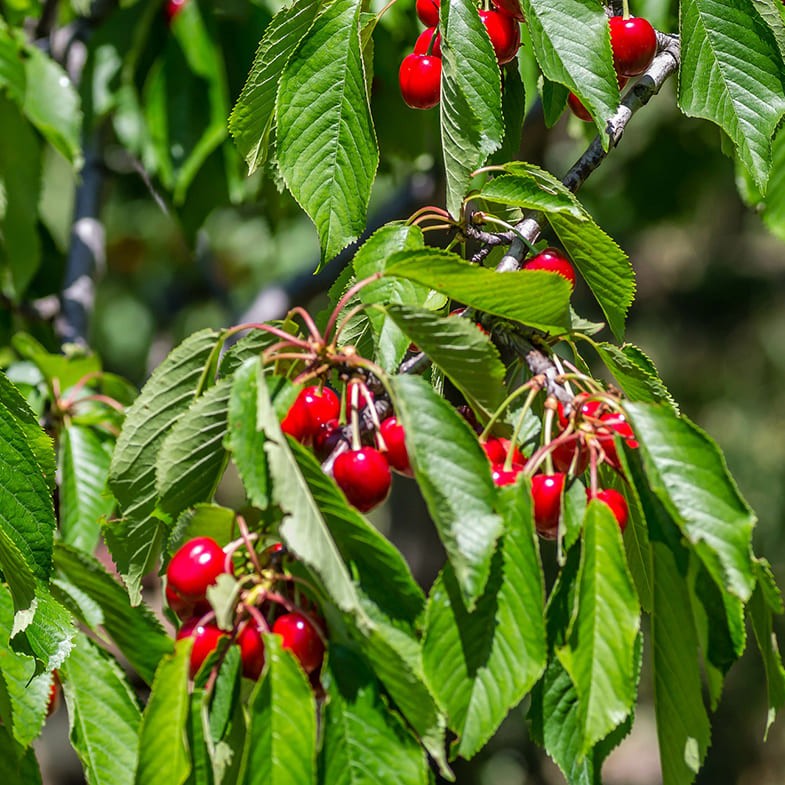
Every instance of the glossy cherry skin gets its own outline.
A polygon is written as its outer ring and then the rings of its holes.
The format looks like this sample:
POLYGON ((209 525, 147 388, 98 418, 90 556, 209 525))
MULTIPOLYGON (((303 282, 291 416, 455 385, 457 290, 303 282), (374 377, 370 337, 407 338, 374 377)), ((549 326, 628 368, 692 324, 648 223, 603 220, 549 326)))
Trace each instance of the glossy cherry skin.
POLYGON ((186 542, 172 557, 166 570, 168 595, 171 603, 172 595, 177 595, 182 601, 195 603, 206 598, 207 588, 215 582, 220 574, 225 573, 225 553, 216 541, 208 537, 197 537, 186 542))
POLYGON ((314 385, 301 390, 281 424, 282 431, 302 442, 314 437, 318 434, 321 426, 330 421, 339 417, 340 413, 340 400, 334 391, 327 387, 321 387, 314 385))
MULTIPOLYGON (((568 97, 567 103, 572 113, 585 122, 593 122, 592 116, 577 96, 571 92, 568 97)), ((628 77, 618 74, 617 75, 617 80, 620 91, 621 91, 628 81, 628 77)))
POLYGON ((178 632, 176 637, 179 641, 190 636, 194 639, 190 660, 190 678, 194 678, 209 655, 216 650, 222 638, 227 637, 227 633, 221 630, 214 622, 200 623, 198 619, 192 619, 184 624, 178 632))
MULTIPOLYGON (((510 452, 511 443, 509 439, 500 437, 490 436, 482 446, 489 460, 493 464, 502 464, 506 461, 508 452, 510 452)), ((513 447, 511 461, 514 464, 524 465, 526 458, 517 447, 513 447)))
POLYGON ((297 612, 292 612, 280 616, 273 625, 272 632, 281 636, 283 648, 291 650, 300 662, 305 672, 310 674, 320 668, 323 660, 324 652, 324 645, 320 636, 312 624, 304 615, 297 612))
POLYGON ((520 6, 519 0, 492 0, 493 5, 501 12, 506 14, 521 22, 526 20, 520 6))
POLYGON ((573 468, 572 474, 576 476, 583 473, 588 466, 590 458, 590 452, 580 438, 559 443, 551 452, 551 458, 554 466, 559 472, 568 473, 571 467, 573 468), (573 466, 573 460, 575 461, 575 465, 573 466))
POLYGON ((494 463, 491 472, 494 484, 498 487, 502 487, 508 485, 513 484, 523 469, 523 465, 513 463, 509 471, 505 470, 503 463, 494 463))
POLYGON ((620 463, 616 446, 613 436, 614 432, 622 437, 630 448, 634 449, 638 447, 638 443, 634 438, 632 429, 623 413, 617 412, 607 412, 599 416, 602 425, 598 430, 598 437, 608 463, 615 468, 619 467, 620 463))
POLYGON ((416 0, 416 13, 421 22, 428 27, 436 27, 439 23, 440 0, 416 0))
POLYGON ((539 535, 546 539, 557 539, 561 505, 561 499, 565 477, 563 473, 539 474, 532 477, 532 492, 534 507, 535 527, 539 535))
POLYGON ((478 11, 490 38, 497 60, 500 65, 511 61, 516 56, 521 43, 519 23, 511 16, 495 9, 478 11))
POLYGON ((237 637, 236 643, 240 646, 243 675, 247 678, 257 681, 265 665, 265 649, 262 637, 254 623, 250 621, 242 630, 237 637))
MULTIPOLYGON (((435 57, 441 58, 441 37, 436 27, 429 27, 420 34, 417 39, 414 46, 414 54, 423 55, 429 55, 428 49, 431 44, 431 40, 434 39, 432 48, 430 54, 435 57)), ((418 350, 415 347, 414 351, 418 350)))
POLYGON ((525 262, 522 269, 527 270, 544 270, 550 272, 556 273, 567 279, 570 284, 571 288, 574 288, 576 279, 574 268, 565 255, 557 249, 549 247, 540 252, 530 259, 525 262))
POLYGON ((419 109, 428 109, 438 105, 440 98, 441 62, 439 57, 415 54, 413 53, 404 58, 399 69, 399 83, 402 96, 406 104, 412 108, 419 109))
POLYGON ((638 76, 644 73, 652 63, 657 49, 657 38, 653 27, 646 19, 638 17, 632 17, 625 19, 619 15, 609 18, 610 33, 615 69, 619 75, 630 77, 638 76))
POLYGON ((165 591, 166 600, 169 607, 181 620, 185 620, 195 617, 199 617, 210 611, 210 606, 206 599, 198 600, 189 600, 182 597, 169 586, 167 585, 165 591))
POLYGON ((413 473, 405 442, 405 430, 394 415, 386 419, 381 423, 380 432, 387 449, 385 456, 389 465, 398 472, 406 476, 412 477, 413 473))
POLYGON ((624 532, 628 522, 628 506, 626 500, 622 494, 615 489, 611 488, 600 490, 593 496, 589 488, 586 488, 587 500, 594 498, 605 503, 611 510, 619 525, 621 531, 624 532))
POLYGON ((351 450, 341 453, 334 461, 333 472, 336 482, 352 505, 362 512, 367 512, 382 502, 388 495, 391 483, 391 474, 387 461, 379 451, 371 447, 364 447, 357 450, 351 450))

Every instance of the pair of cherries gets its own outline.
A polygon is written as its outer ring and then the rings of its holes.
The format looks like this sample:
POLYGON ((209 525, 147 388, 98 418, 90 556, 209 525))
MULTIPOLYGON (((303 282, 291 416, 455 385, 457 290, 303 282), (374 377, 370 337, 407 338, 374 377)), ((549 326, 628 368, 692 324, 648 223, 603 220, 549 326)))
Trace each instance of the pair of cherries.
MULTIPOLYGON (((440 99, 441 65, 441 40, 438 32, 440 0, 416 0, 416 11, 419 18, 426 26, 426 30, 421 33, 415 44, 413 53, 404 58, 399 70, 399 84, 404 101, 413 109, 427 109, 436 106, 440 99)), ((494 0, 496 8, 480 9, 479 14, 487 31, 499 65, 509 62, 516 56, 521 43, 519 21, 506 10, 507 3, 494 0)))
MULTIPOLYGON (((610 36, 614 67, 620 91, 625 86, 629 78, 642 75, 651 65, 657 50, 657 41, 655 29, 645 18, 614 16, 609 19, 610 36)), ((592 122, 592 116, 574 92, 569 94, 568 105, 573 113, 585 122, 592 122)))

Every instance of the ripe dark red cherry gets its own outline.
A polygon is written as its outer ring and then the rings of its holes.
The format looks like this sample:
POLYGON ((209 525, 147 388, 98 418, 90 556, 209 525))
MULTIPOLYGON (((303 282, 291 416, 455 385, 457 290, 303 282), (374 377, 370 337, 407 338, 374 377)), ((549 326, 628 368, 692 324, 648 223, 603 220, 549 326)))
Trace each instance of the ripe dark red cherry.
MULTIPOLYGON (((577 117, 585 122, 592 122, 593 120, 591 115, 584 105, 576 95, 571 92, 568 97, 567 103, 570 109, 577 117)), ((620 91, 627 84, 628 78, 617 73, 617 80, 620 91)))
POLYGON ((419 19, 428 27, 436 27, 439 23, 439 16, 440 4, 439 0, 416 0, 416 12, 419 19))
POLYGON ((559 471, 564 473, 568 473, 573 465, 573 459, 575 462, 572 473, 576 476, 583 473, 588 466, 590 458, 590 453, 580 438, 561 442, 551 451, 551 456, 554 467, 559 471))
MULTIPOLYGON (((173 556, 166 570, 168 595, 170 607, 175 594, 181 601, 195 603, 206 598, 207 588, 214 583, 219 575, 225 572, 225 554, 219 544, 209 537, 197 537, 186 542, 173 556)), ((173 608, 177 614, 177 609, 173 608)))
POLYGON ((509 471, 505 470, 503 463, 494 463, 491 472, 494 484, 498 487, 502 487, 508 485, 513 484, 523 469, 523 465, 513 463, 509 471))
POLYGON ((320 460, 325 460, 343 437, 342 429, 338 420, 334 419, 323 424, 313 438, 313 444, 314 452, 320 460))
POLYGON ((58 709, 60 701, 60 684, 58 672, 54 670, 53 675, 53 679, 50 686, 49 695, 46 712, 46 718, 51 717, 58 709))
POLYGON ((507 14, 520 22, 525 21, 525 18, 520 6, 519 0, 492 0, 494 6, 500 11, 507 14))
POLYGON ((190 659, 190 677, 193 679, 207 658, 218 646, 222 638, 227 637, 227 633, 223 631, 213 622, 199 623, 199 619, 192 619, 184 624, 177 633, 177 641, 191 636, 194 641, 190 659))
POLYGON ((327 387, 310 386, 301 390, 281 424, 282 431, 288 434, 299 441, 304 441, 317 435, 322 425, 340 416, 340 400, 334 391, 327 387))
POLYGON ((169 607, 181 620, 185 620, 195 617, 199 617, 210 611, 210 606, 206 599, 194 601, 185 599, 167 585, 165 591, 166 600, 169 607))
MULTIPOLYGON (((414 46, 414 54, 423 55, 429 55, 428 49, 431 44, 431 40, 434 39, 430 55, 441 58, 441 37, 436 27, 429 27, 420 34, 417 39, 414 46)), ((416 346, 413 351, 417 351, 416 346)))
POLYGON ((574 268, 568 259, 562 252, 555 248, 549 247, 540 252, 530 259, 525 262, 522 269, 527 270, 543 270, 561 275, 568 280, 572 288, 574 288, 576 279, 574 268))
POLYGON ((479 13, 490 38, 497 60, 500 65, 511 61, 516 56, 521 43, 519 23, 511 16, 495 9, 484 10, 480 9, 479 13))
POLYGON ((381 422, 380 433, 385 443, 387 450, 385 454, 388 463, 393 469, 406 476, 412 477, 413 473, 405 443, 405 430, 394 415, 381 422))
POLYGON ((280 616, 273 625, 272 632, 281 636, 283 648, 291 650, 300 662, 305 672, 309 674, 315 671, 321 667, 324 654, 324 645, 320 636, 312 624, 304 615, 297 612, 292 612, 280 616))
POLYGON ((622 494, 615 489, 611 488, 600 490, 593 496, 589 488, 586 491, 588 500, 595 498, 605 503, 611 510, 619 525, 622 532, 625 530, 628 520, 628 506, 626 500, 622 494))
POLYGON ((339 455, 335 460, 333 468, 334 478, 352 505, 362 512, 368 512, 387 498, 391 483, 391 475, 387 461, 379 451, 371 447, 364 447, 357 450, 350 450, 339 455))
POLYGON ((632 17, 625 19, 620 16, 613 16, 609 21, 611 42, 615 69, 619 75, 630 77, 639 76, 647 70, 654 58, 657 47, 657 38, 653 27, 646 19, 638 17, 632 17))
POLYGON ((249 622, 238 635, 236 643, 240 646, 243 675, 247 678, 257 681, 261 674, 265 663, 265 651, 262 636, 253 622, 249 622))
MULTIPOLYGON (((505 438, 490 436, 482 446, 489 460, 493 464, 502 464, 506 461, 507 455, 510 450, 510 440, 505 438)), ((511 461, 514 464, 524 465, 526 458, 517 447, 513 447, 511 461)))
POLYGON ((404 58, 399 69, 399 83, 402 96, 407 105, 416 109, 428 109, 438 105, 440 98, 441 62, 439 57, 415 54, 413 53, 404 58))
POLYGON ((534 515, 536 531, 545 539, 556 539, 557 535, 561 508, 561 499, 565 477, 563 473, 539 474, 532 477, 532 494, 534 506, 534 515))
POLYGON ((599 441, 608 463, 616 469, 620 466, 618 454, 613 435, 615 433, 622 437, 629 448, 634 449, 639 446, 631 427, 627 421, 625 415, 620 412, 605 412, 598 417, 602 424, 598 431, 599 441))

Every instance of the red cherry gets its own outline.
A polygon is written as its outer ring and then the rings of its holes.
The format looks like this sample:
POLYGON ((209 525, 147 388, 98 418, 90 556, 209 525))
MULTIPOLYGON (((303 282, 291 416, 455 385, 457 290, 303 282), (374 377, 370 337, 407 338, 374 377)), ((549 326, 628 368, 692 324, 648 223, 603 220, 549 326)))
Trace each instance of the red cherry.
POLYGON ((512 16, 494 9, 484 10, 480 9, 479 13, 490 38, 497 60, 500 65, 511 61, 517 54, 521 41, 519 24, 512 16))
MULTIPOLYGON (((429 27, 418 36, 414 46, 414 54, 423 55, 429 55, 428 49, 431 45, 431 40, 434 39, 430 55, 441 58, 441 37, 436 27, 429 27)), ((416 345, 413 351, 417 351, 416 345)))
POLYGON ((501 12, 507 14, 517 20, 521 21, 525 21, 524 15, 520 7, 519 0, 492 0, 494 6, 501 12))
POLYGON ((325 460, 343 437, 342 429, 338 420, 334 419, 321 425, 318 431, 313 438, 313 443, 314 451, 320 460, 325 460))
POLYGON ((284 433, 290 435, 296 440, 302 442, 306 441, 308 437, 310 428, 309 420, 305 408, 301 405, 298 397, 292 405, 281 423, 281 428, 284 433))
POLYGON ((167 1, 164 7, 164 12, 166 19, 167 25, 171 25, 174 19, 186 4, 189 0, 167 0, 167 1))
POLYGON ((58 672, 54 670, 52 674, 53 678, 49 690, 49 695, 46 712, 46 718, 51 717, 58 709, 60 701, 60 684, 58 672))
POLYGON ((427 109, 436 106, 440 99, 441 61, 440 57, 414 54, 410 54, 402 61, 399 71, 399 82, 402 96, 407 105, 416 109, 427 109))
POLYGON ((288 434, 299 441, 304 441, 317 435, 322 425, 340 416, 340 400, 334 391, 327 387, 321 387, 314 385, 301 390, 281 424, 283 432, 288 434))
POLYGON ((551 456, 554 467, 560 472, 567 473, 569 472, 574 460, 573 477, 583 473, 588 466, 590 458, 590 454, 584 443, 580 438, 559 443, 551 452, 551 456))
POLYGON ((169 607, 182 621, 194 617, 201 617, 210 610, 210 604, 205 600, 201 600, 195 601, 184 599, 167 584, 165 591, 166 600, 169 607))
POLYGON ((440 0, 416 0, 416 13, 420 20, 428 27, 436 27, 439 23, 440 0))
POLYGON ((623 412, 608 412, 600 416, 603 425, 616 433, 623 438, 628 446, 633 449, 639 446, 632 429, 623 412))
POLYGON ((192 637, 194 641, 190 659, 190 677, 193 679, 209 655, 216 650, 222 637, 228 637, 227 633, 223 631, 213 622, 203 624, 197 619, 192 619, 184 624, 177 633, 176 640, 192 637))
POLYGON ((503 463, 494 463, 492 466, 492 477, 494 484, 498 487, 502 487, 508 485, 513 484, 523 469, 522 465, 513 463, 509 471, 505 470, 503 463))
POLYGON ((647 70, 654 58, 657 48, 657 40, 655 30, 646 19, 638 17, 632 17, 625 19, 620 16, 614 16, 609 19, 610 35, 614 61, 614 67, 618 74, 629 77, 639 76, 647 70))
MULTIPOLYGON (((506 461, 507 455, 510 449, 510 440, 505 438, 490 436, 482 446, 489 460, 493 464, 502 464, 506 461)), ((513 447, 511 460, 513 464, 517 464, 524 465, 526 458, 517 447, 513 447)))
POLYGON ((473 430, 478 434, 482 433, 483 429, 482 425, 480 425, 474 412, 466 403, 457 407, 456 410, 466 421, 473 430))
POLYGON ((604 405, 602 401, 597 399, 590 399, 580 405, 580 413, 583 418, 596 419, 601 416, 601 411, 604 405))
POLYGON ((244 627, 237 637, 237 643, 240 647, 243 675, 247 678, 257 681, 261 674, 265 663, 265 651, 263 639, 255 624, 251 622, 244 627))
POLYGON ((532 477, 532 493, 534 505, 534 515, 536 531, 545 539, 553 539, 557 538, 561 504, 561 499, 565 477, 564 473, 555 473, 550 475, 539 474, 532 477))
POLYGON ((297 612, 281 615, 275 622, 272 628, 272 632, 281 636, 283 648, 291 650, 300 662, 305 672, 309 674, 320 668, 324 654, 324 644, 320 636, 312 624, 304 615, 297 612))
MULTIPOLYGON (((577 96, 571 92, 568 97, 567 103, 572 112, 580 119, 586 122, 592 122, 593 120, 592 116, 577 96)), ((620 91, 621 91, 628 81, 628 77, 618 74, 617 75, 617 80, 620 91)))
POLYGON ((549 247, 540 252, 530 259, 525 262, 522 269, 527 270, 543 270, 561 275, 568 280, 572 288, 574 288, 576 279, 574 268, 565 255, 557 249, 549 247))
POLYGON ((595 498, 605 503, 611 510, 619 525, 622 532, 625 530, 628 520, 628 506, 625 497, 615 489, 611 488, 600 490, 593 495, 588 487, 586 490, 588 500, 595 498))
POLYGON ((377 506, 387 497, 391 483, 391 476, 389 466, 383 455, 377 449, 365 447, 357 450, 350 450, 342 453, 335 459, 333 470, 335 481, 344 492, 349 502, 360 511, 366 512, 377 506))
POLYGON ((410 462, 405 442, 405 430, 394 415, 381 422, 380 433, 387 447, 386 458, 389 465, 398 472, 406 476, 412 477, 413 473, 410 462))
POLYGON ((220 574, 225 573, 225 553, 216 541, 208 537, 197 537, 186 542, 173 556, 166 570, 167 586, 170 595, 177 594, 181 600, 195 602, 205 599, 207 588, 215 582, 220 574))

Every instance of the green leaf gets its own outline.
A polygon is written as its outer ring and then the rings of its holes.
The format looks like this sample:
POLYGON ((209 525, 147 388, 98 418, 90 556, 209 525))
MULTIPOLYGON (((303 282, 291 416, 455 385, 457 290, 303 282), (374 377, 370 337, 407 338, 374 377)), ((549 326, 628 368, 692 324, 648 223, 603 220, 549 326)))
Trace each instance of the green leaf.
POLYGON ((504 379, 507 371, 500 358, 498 351, 486 333, 468 319, 453 317, 444 317, 427 311, 406 306, 387 306, 386 311, 408 338, 430 357, 435 365, 451 380, 475 411, 482 412, 485 418, 490 418, 505 397, 504 379))
POLYGON ((71 743, 82 761, 88 785, 133 785, 139 750, 139 726, 142 718, 134 694, 117 662, 85 636, 80 634, 75 647, 61 671, 64 692, 68 709, 71 743))
POLYGON ((50 353, 45 347, 29 334, 21 332, 13 335, 12 344, 15 350, 22 356, 36 365, 42 373, 50 387, 54 388, 56 382, 58 388, 61 393, 65 392, 87 375, 101 372, 101 363, 97 355, 90 353, 82 347, 72 344, 64 347, 64 353, 50 353))
POLYGON ((576 219, 568 213, 551 213, 548 217, 549 223, 599 303, 615 336, 620 339, 624 334, 626 314, 633 300, 635 289, 635 274, 627 256, 615 242, 593 220, 585 210, 582 219, 576 219))
POLYGON ((608 138, 605 122, 619 106, 619 90, 613 66, 607 17, 599 0, 561 0, 557 4, 546 0, 521 0, 521 7, 525 16, 537 60, 546 79, 565 85, 576 94, 593 116, 604 146, 607 150, 608 138))
MULTIPOLYGON (((359 249, 353 258, 353 267, 358 280, 362 280, 384 270, 387 258, 396 251, 423 248, 423 234, 419 227, 402 224, 388 224, 375 232, 359 249)), ((394 372, 406 351, 410 342, 400 328, 382 309, 368 307, 366 314, 373 328, 376 360, 385 371, 394 372)), ((384 277, 361 288, 358 294, 360 302, 370 306, 377 305, 400 304, 424 306, 429 294, 429 289, 404 279, 384 277)))
POLYGON ((398 376, 391 379, 397 415, 405 430, 407 448, 418 484, 446 551, 467 609, 471 611, 482 594, 489 575, 496 541, 502 533, 503 522, 495 511, 496 495, 486 456, 473 433, 464 420, 448 403, 436 395, 426 381, 418 377, 398 376))
POLYGON ((72 616, 53 596, 47 584, 39 582, 36 588, 35 611, 30 623, 19 624, 19 613, 17 617, 17 627, 22 628, 24 632, 12 640, 15 645, 23 646, 25 642, 45 670, 51 671, 59 667, 65 660, 73 648, 73 639, 76 633, 72 616), (23 637, 24 641, 18 642, 23 637))
POLYGON ((278 529, 285 543, 300 560, 318 574, 335 604, 342 610, 349 613, 355 612, 364 617, 359 598, 347 568, 342 559, 322 513, 312 495, 281 430, 278 417, 273 407, 261 367, 257 366, 259 373, 257 377, 257 427, 262 429, 266 437, 264 445, 273 482, 273 497, 285 516, 278 529))
POLYGON ((674 407, 674 402, 669 392, 657 374, 649 358, 637 347, 626 343, 620 348, 608 343, 596 344, 598 354, 615 378, 624 393, 630 400, 664 404, 674 407))
POLYGON ((723 456, 714 442, 702 431, 687 419, 676 415, 671 409, 651 404, 629 404, 624 406, 640 445, 640 452, 650 486, 706 566, 718 586, 746 602, 754 589, 755 581, 751 547, 751 539, 755 518, 729 474, 723 456))
MULTIPOLYGON (((764 222, 770 231, 781 240, 785 240, 785 130, 779 130, 772 141, 772 158, 771 171, 767 186, 765 198, 758 193, 752 198, 745 196, 745 200, 752 203, 751 206, 761 213, 764 222)), ((746 170, 740 167, 742 177, 750 177, 746 170)))
POLYGON ((5 26, 0 26, 0 84, 10 99, 21 108, 26 90, 26 78, 24 62, 19 43, 5 26))
POLYGON ((34 579, 46 581, 51 571, 53 539, 55 527, 54 511, 49 486, 40 469, 23 430, 8 410, 0 403, 0 568, 8 581, 18 609, 29 607, 34 589, 34 579))
POLYGON ((148 684, 152 683, 153 676, 162 656, 172 651, 173 642, 147 605, 130 606, 127 594, 115 578, 107 572, 97 559, 78 549, 65 544, 58 544, 55 550, 55 564, 69 582, 97 604, 103 614, 101 624, 107 633, 142 679, 148 684))
POLYGON ((203 711, 205 700, 205 690, 195 688, 190 697, 190 708, 188 726, 188 743, 192 760, 192 768, 190 776, 187 781, 188 785, 212 785, 212 765, 206 741, 203 711))
POLYGON ((504 133, 504 123, 502 113, 500 73, 489 37, 479 16, 476 5, 470 0, 450 0, 441 4, 441 35, 442 63, 440 112, 442 145, 446 180, 446 208, 454 218, 459 216, 463 199, 469 189, 472 172, 483 165, 490 154, 500 147, 504 133))
POLYGON ((281 9, 267 26, 258 48, 246 82, 229 119, 229 129, 240 152, 247 163, 250 175, 266 162, 274 120, 275 99, 281 75, 294 50, 311 27, 320 6, 319 0, 295 0, 289 6, 281 9))
POLYGON ((150 697, 144 712, 139 733, 139 760, 134 781, 135 785, 159 785, 164 782, 168 785, 182 785, 187 779, 191 769, 190 755, 187 743, 187 725, 189 708, 188 679, 192 639, 188 638, 178 642, 174 653, 163 658, 156 672, 150 697))
POLYGON ((453 253, 431 248, 426 248, 416 251, 403 251, 393 254, 388 260, 384 275, 404 278, 425 285, 471 307, 484 312, 516 321, 543 331, 559 333, 567 329, 570 323, 569 304, 570 286, 564 278, 550 274, 528 271, 500 273, 468 263, 453 253))
POLYGON ((450 726, 459 736, 457 751, 463 758, 471 758, 491 737, 511 708, 518 704, 543 672, 547 656, 544 616, 544 590, 541 567, 532 518, 530 494, 515 486, 504 490, 501 497, 505 524, 505 534, 494 557, 488 582, 473 612, 467 611, 451 568, 447 566, 432 588, 429 600, 423 649, 423 658, 426 677, 439 702, 447 711, 450 726))
POLYGON ((0 135, 0 271, 7 269, 16 299, 21 299, 39 267, 41 260, 41 245, 38 230, 38 203, 40 195, 42 170, 41 157, 41 144, 32 127, 12 102, 0 94, 0 114, 3 118, 3 131, 0 135))
POLYGON ((316 707, 310 683, 290 651, 282 648, 279 639, 273 635, 265 635, 266 672, 249 699, 250 725, 247 737, 247 762, 243 785, 314 785, 316 778, 316 707))
POLYGON ((6 785, 41 785, 41 775, 35 754, 32 748, 25 750, 11 737, 6 728, 0 726, 0 780, 6 785))
POLYGON ((782 601, 767 562, 758 559, 756 566, 758 581, 749 604, 749 612, 753 631, 764 665, 768 690, 768 714, 764 736, 765 740, 778 711, 785 705, 785 673, 776 637, 773 632, 772 613, 782 613, 782 601), (773 594, 773 603, 768 595, 773 594))
POLYGON ((318 232, 324 261, 333 257, 364 231, 367 206, 379 156, 369 105, 360 50, 359 19, 361 4, 356 0, 338 0, 329 5, 318 18, 295 53, 290 58, 281 76, 276 105, 277 120, 278 164, 287 187, 315 224, 318 232))
POLYGON ((759 189, 764 193, 771 165, 771 138, 785 111, 785 96, 783 89, 782 58, 770 27, 764 23, 751 0, 684 0, 680 5, 680 29, 682 33, 681 59, 681 75, 679 81, 679 106, 686 115, 710 120, 721 127, 733 142, 740 160, 752 174, 759 189))
POLYGON ((425 602, 422 591, 415 581, 405 560, 399 551, 355 509, 349 505, 331 478, 327 476, 311 452, 293 441, 291 448, 311 494, 321 512, 338 549, 354 574, 363 592, 387 617, 412 625, 423 610, 425 602))
POLYGON ((542 169, 536 174, 527 172, 521 167, 516 174, 500 174, 484 185, 480 192, 481 197, 494 202, 527 210, 539 210, 547 213, 568 213, 579 219, 583 218, 583 211, 573 194, 566 189, 561 183, 550 176, 545 180, 543 176, 547 174, 542 169))
POLYGON ((114 507, 114 500, 107 487, 112 445, 101 440, 93 429, 75 425, 64 427, 61 436, 59 455, 61 479, 60 492, 60 524, 63 541, 89 553, 94 551, 100 535, 100 521, 110 515, 114 507))
POLYGON ((627 566, 620 529, 609 507, 596 500, 589 503, 583 523, 582 547, 576 594, 577 612, 568 634, 567 645, 557 650, 558 657, 575 686, 579 701, 579 731, 583 741, 582 750, 585 754, 629 716, 635 701, 637 684, 635 646, 640 624, 640 610, 633 582, 627 566))
POLYGON ((505 132, 502 146, 496 151, 491 160, 493 162, 514 160, 519 154, 525 110, 525 86, 521 78, 517 58, 504 65, 502 83, 502 113, 505 132))
POLYGON ((322 755, 323 781, 332 785, 425 785, 429 782, 428 767, 423 751, 397 716, 386 706, 373 673, 363 661, 347 648, 340 646, 331 646, 328 671, 324 678, 327 698, 324 720, 322 755))
POLYGON ((82 166, 81 128, 82 124, 82 113, 79 96, 69 77, 62 67, 36 46, 30 46, 26 48, 25 70, 28 88, 25 94, 23 109, 26 116, 46 139, 68 160, 78 169, 82 166))
POLYGON ((152 568, 160 550, 165 528, 164 522, 154 516, 156 504, 156 461, 163 441, 169 430, 188 408, 192 400, 200 394, 207 381, 219 336, 214 330, 203 330, 192 335, 177 347, 155 371, 143 389, 133 406, 129 408, 111 461, 109 482, 122 510, 123 520, 105 526, 103 532, 114 559, 126 582, 133 605, 141 600, 140 587, 141 577, 152 568))
POLYGON ((2 723, 8 728, 16 742, 24 748, 28 747, 38 736, 44 723, 52 676, 48 671, 36 675, 36 664, 33 657, 16 651, 10 645, 9 636, 14 623, 14 605, 10 592, 4 584, 0 583, 0 705, 2 723))
POLYGON ((157 460, 157 491, 160 498, 159 505, 166 513, 175 514, 197 503, 211 500, 226 464, 226 453, 223 447, 223 440, 227 431, 228 406, 232 379, 223 379, 201 396, 193 401, 188 410, 179 418, 162 443, 157 460))
POLYGON ((569 94, 568 88, 560 84, 544 78, 542 88, 542 97, 544 121, 547 128, 552 128, 560 118, 564 111, 569 94))

